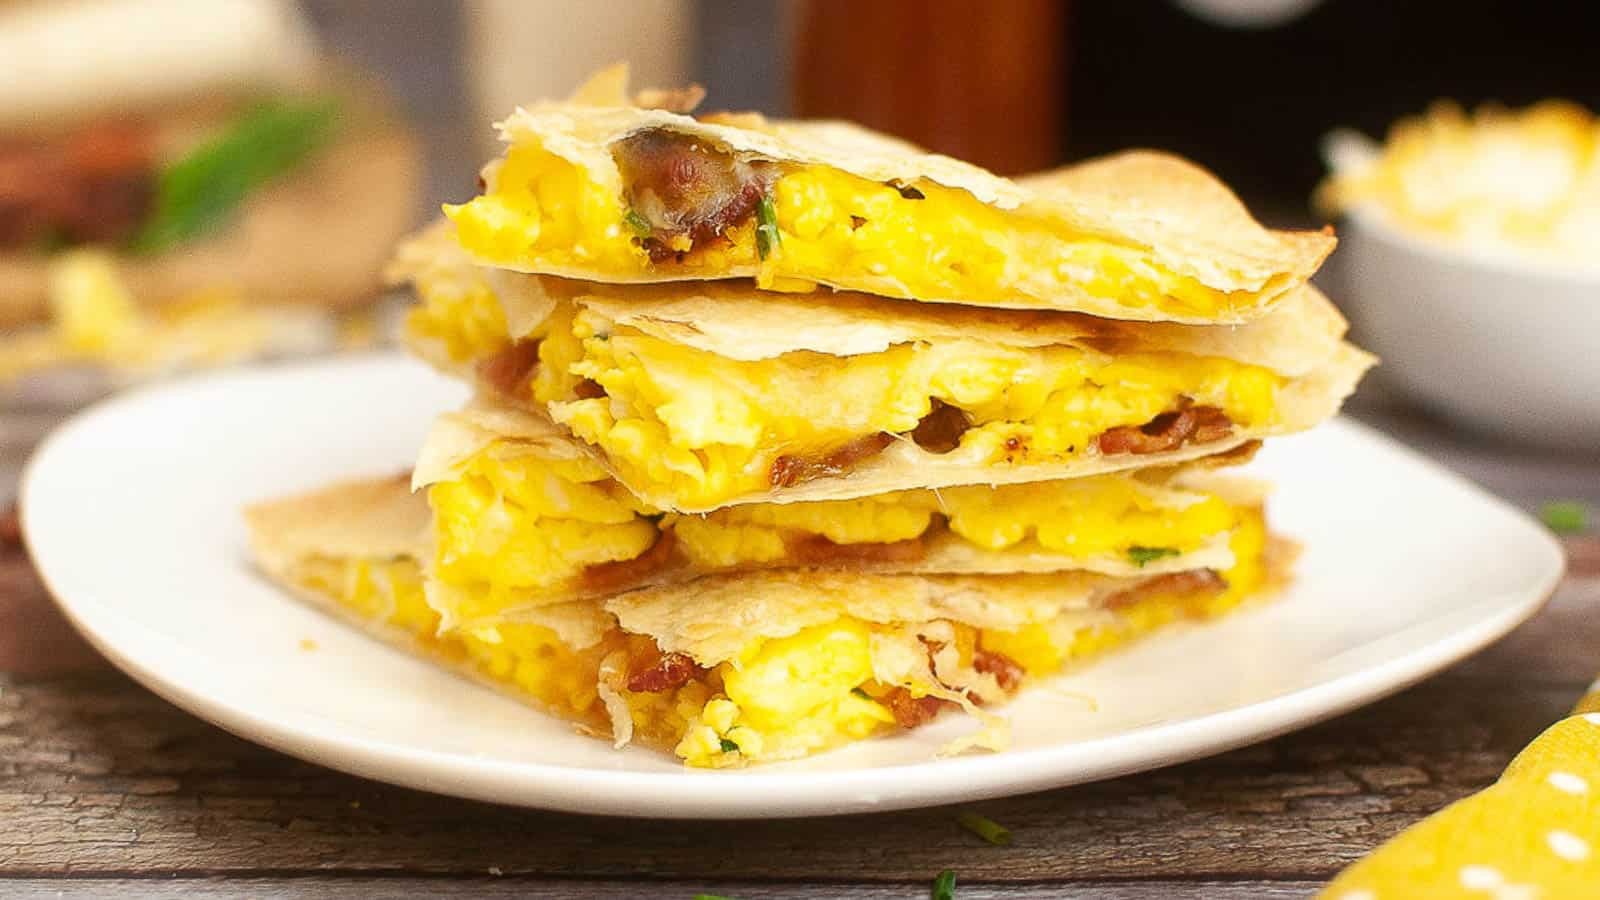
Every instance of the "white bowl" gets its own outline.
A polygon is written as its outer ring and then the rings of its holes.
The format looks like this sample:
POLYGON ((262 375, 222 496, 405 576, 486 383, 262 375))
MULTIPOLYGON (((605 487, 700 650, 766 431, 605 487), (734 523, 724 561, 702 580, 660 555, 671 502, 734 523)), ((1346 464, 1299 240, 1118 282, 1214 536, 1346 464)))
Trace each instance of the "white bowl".
POLYGON ((1488 255, 1403 232, 1387 221, 1379 208, 1356 208, 1340 229, 1341 244, 1335 258, 1344 289, 1337 298, 1353 320, 1364 342, 1382 357, 1385 376, 1416 401, 1448 417, 1514 441, 1570 448, 1600 449, 1600 270, 1560 269, 1518 259, 1488 255))

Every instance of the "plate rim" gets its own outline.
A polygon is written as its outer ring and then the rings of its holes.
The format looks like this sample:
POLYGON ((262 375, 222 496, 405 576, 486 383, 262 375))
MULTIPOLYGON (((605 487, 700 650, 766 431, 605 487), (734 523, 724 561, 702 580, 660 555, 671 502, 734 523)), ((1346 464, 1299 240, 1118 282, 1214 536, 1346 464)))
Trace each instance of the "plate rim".
POLYGON ((1370 426, 1343 417, 1319 427, 1348 428, 1391 452, 1403 454, 1535 530, 1547 555, 1535 590, 1521 600, 1496 593, 1461 608, 1487 604, 1494 610, 1401 654, 1372 665, 1238 707, 1081 740, 1005 752, 836 771, 774 772, 760 768, 710 773, 691 769, 639 772, 479 757, 338 732, 338 725, 310 714, 255 709, 226 690, 186 684, 161 666, 120 647, 115 627, 143 627, 95 598, 69 599, 57 590, 46 561, 34 550, 31 492, 59 445, 106 416, 155 396, 242 379, 270 378, 316 370, 388 366, 406 358, 394 353, 368 353, 355 358, 245 367, 220 375, 185 378, 108 398, 78 413, 47 437, 24 466, 18 493, 24 537, 42 584, 73 627, 115 666, 166 701, 241 738, 341 772, 410 788, 486 802, 593 815, 679 819, 760 819, 842 815, 927 807, 1028 793, 1096 781, 1206 757, 1307 727, 1392 695, 1485 648, 1540 612, 1565 576, 1566 560, 1563 546, 1521 510, 1468 479, 1370 426))

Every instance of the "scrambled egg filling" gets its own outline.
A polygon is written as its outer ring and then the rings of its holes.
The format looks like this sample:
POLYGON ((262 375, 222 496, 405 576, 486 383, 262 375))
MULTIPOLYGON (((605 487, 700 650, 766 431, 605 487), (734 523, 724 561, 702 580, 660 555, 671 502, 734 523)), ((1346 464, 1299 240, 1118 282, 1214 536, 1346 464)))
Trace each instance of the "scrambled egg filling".
POLYGON ((508 152, 489 191, 465 204, 444 207, 466 248, 489 261, 533 271, 600 271, 616 276, 724 277, 731 268, 759 266, 758 283, 765 289, 808 291, 820 282, 905 298, 963 298, 972 303, 1037 305, 1037 299, 1068 285, 1121 306, 1189 315, 1216 315, 1255 305, 1254 294, 1220 292, 1160 266, 1148 250, 1072 232, 1046 218, 996 210, 966 192, 920 180, 913 190, 870 181, 828 166, 783 165, 771 192, 778 236, 763 256, 753 218, 722 229, 722 238, 693 247, 682 235, 668 244, 684 253, 662 262, 652 262, 617 188, 591 181, 579 167, 535 145, 518 145, 508 152))
MULTIPOLYGON (((899 640, 917 630, 844 617, 785 637, 752 641, 737 658, 697 672, 686 683, 658 692, 637 692, 613 685, 608 691, 622 697, 634 740, 670 750, 692 766, 723 767, 800 757, 898 727, 886 697, 898 688, 920 697, 940 690, 933 685, 887 684, 875 680, 883 640, 899 640)), ((421 571, 414 560, 312 559, 302 563, 297 579, 305 587, 336 600, 353 616, 407 632, 432 655, 462 665, 547 709, 602 733, 618 727, 603 698, 606 667, 619 661, 623 669, 661 657, 653 639, 613 629, 592 647, 574 649, 549 628, 529 623, 506 623, 439 633, 440 616, 425 603, 421 571)), ((1049 675, 1179 620, 1217 616, 1230 610, 1266 586, 1265 531, 1259 512, 1248 512, 1234 538, 1235 566, 1223 574, 1227 588, 1150 593, 1087 620, 1076 615, 1006 633, 943 622, 954 631, 958 671, 970 672, 976 652, 1004 653, 1031 677, 1049 675)))
MULTIPOLYGON (((1021 349, 967 339, 898 345, 878 353, 841 357, 801 351, 759 361, 739 361, 617 327, 602 315, 564 302, 525 340, 537 340, 539 359, 529 393, 580 438, 601 448, 629 482, 652 494, 673 496, 681 507, 709 507, 771 486, 771 466, 780 455, 822 455, 852 440, 879 433, 906 434, 933 409, 935 400, 963 411, 972 425, 960 437, 960 449, 970 462, 1012 464, 1060 461, 1090 452, 1095 437, 1113 427, 1142 425, 1187 401, 1219 408, 1239 427, 1270 427, 1276 418, 1276 392, 1285 379, 1265 368, 1220 358, 1171 353, 1133 353, 1110 356, 1066 346, 1021 349), (580 399, 576 389, 585 378, 600 386, 607 396, 580 399)), ((419 305, 409 313, 408 329, 414 337, 438 342, 458 364, 489 358, 511 344, 496 296, 480 280, 439 277, 418 278, 419 305)))
POLYGON ((1561 101, 1545 101, 1518 111, 1487 105, 1470 114, 1448 101, 1434 104, 1423 116, 1403 118, 1393 125, 1380 152, 1368 164, 1346 167, 1318 187, 1317 204, 1330 216, 1367 202, 1379 205, 1401 228, 1493 252, 1510 252, 1535 260, 1593 264, 1600 237, 1600 119, 1583 107, 1561 101))
POLYGON ((1139 353, 1110 356, 1065 346, 1017 348, 970 340, 901 344, 877 353, 843 357, 800 351, 761 361, 740 361, 625 330, 590 311, 582 311, 573 324, 583 352, 570 371, 603 387, 606 397, 549 401, 552 415, 582 439, 603 449, 624 479, 650 493, 670 494, 683 507, 708 507, 771 488, 771 466, 780 456, 818 457, 865 435, 910 433, 938 402, 961 409, 971 424, 960 436, 958 450, 969 463, 1005 464, 1056 462, 1088 454, 1097 435, 1118 426, 1140 426, 1188 401, 1221 409, 1235 425, 1248 428, 1272 425, 1281 378, 1267 369, 1224 359, 1171 353, 1139 353))
POLYGON ((434 575, 445 583, 465 589, 450 594, 452 621, 482 621, 551 589, 577 587, 589 567, 641 557, 670 533, 674 552, 700 571, 796 562, 795 542, 820 539, 839 545, 882 545, 918 539, 938 528, 983 551, 1060 555, 1071 562, 1106 556, 1126 557, 1134 549, 1169 555, 1186 553, 1237 527, 1241 512, 1214 494, 1155 486, 1122 474, 1021 485, 905 491, 850 500, 732 506, 703 515, 663 515, 639 502, 588 458, 555 459, 512 441, 495 441, 463 462, 458 476, 429 488, 435 535, 434 575))

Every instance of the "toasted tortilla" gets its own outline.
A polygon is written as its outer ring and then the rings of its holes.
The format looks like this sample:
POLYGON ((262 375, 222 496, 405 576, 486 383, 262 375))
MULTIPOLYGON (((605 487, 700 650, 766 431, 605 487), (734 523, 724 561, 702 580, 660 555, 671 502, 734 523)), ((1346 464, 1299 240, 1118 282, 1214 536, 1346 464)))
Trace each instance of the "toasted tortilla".
MULTIPOLYGON (((519 109, 497 126, 505 143, 540 147, 576 166, 599 188, 621 194, 625 186, 611 145, 641 130, 661 128, 695 137, 740 156, 793 164, 831 167, 871 181, 907 185, 928 182, 963 191, 997 210, 1045 221, 1069 233, 1148 251, 1162 269, 1193 278, 1212 290, 1259 294, 1255 305, 1216 316, 1186 315, 1124 305, 1070 284, 1018 288, 1012 300, 992 304, 1020 308, 1068 310, 1135 321, 1176 321, 1202 324, 1239 323, 1264 313, 1315 272, 1336 244, 1332 232, 1271 231, 1254 220, 1236 196, 1210 173, 1176 157, 1151 151, 1127 153, 1015 181, 852 124, 833 121, 777 121, 750 114, 712 116, 702 120, 680 112, 643 106, 626 98, 626 68, 605 70, 567 102, 546 102, 519 109)), ((703 269, 683 272, 661 267, 644 273, 620 273, 590 266, 540 267, 540 273, 593 281, 676 281, 709 277, 703 269)), ((910 295, 893 277, 865 276, 856 283, 825 281, 829 286, 937 303, 963 303, 962 297, 910 295)), ((717 273, 713 277, 755 277, 760 265, 738 265, 717 273)), ((499 171, 498 161, 484 168, 484 179, 492 188, 499 171)))
MULTIPOLYGON (((367 123, 246 201, 236 218, 214 235, 157 255, 120 254, 118 271, 141 304, 158 306, 206 291, 227 290, 249 303, 347 308, 375 299, 383 289, 381 274, 395 243, 413 223, 421 169, 420 149, 409 131, 395 124, 367 123)), ((48 256, 36 252, 0 251, 0 327, 45 319, 48 315, 48 256)), ((183 132, 162 141, 183 140, 195 123, 183 116, 165 124, 167 132, 183 132)))
MULTIPOLYGON (((682 650, 707 667, 734 658, 752 640, 785 636, 846 615, 882 624, 950 620, 982 628, 1012 629, 1069 615, 1094 615, 1104 599, 1158 577, 1154 571, 1126 578, 1079 571, 1020 575, 923 575, 789 569, 718 575, 525 610, 515 620, 548 626, 577 650, 594 645, 612 626, 654 638, 664 651, 682 650)), ((308 561, 427 559, 427 542, 420 525, 427 512, 425 500, 407 490, 403 477, 345 482, 302 495, 258 504, 245 511, 260 568, 299 595, 387 641, 415 647, 416 636, 361 618, 297 580, 300 565, 308 561)))
MULTIPOLYGON (((924 552, 917 560, 841 560, 837 565, 806 567, 814 570, 897 575, 971 575, 1079 572, 1123 577, 1152 576, 1201 568, 1224 569, 1234 564, 1229 533, 1218 534, 1189 552, 1140 563, 1116 553, 1075 557, 1039 550, 1015 549, 993 551, 980 548, 948 531, 935 528, 923 536, 924 552)), ((457 476, 468 459, 495 441, 513 442, 520 452, 551 460, 580 458, 587 454, 580 444, 546 419, 480 399, 463 411, 438 417, 425 442, 411 481, 413 491, 457 476)), ((1194 495, 1164 485, 1169 481, 1190 489, 1218 493, 1234 505, 1258 507, 1265 501, 1265 486, 1197 471, 1176 469, 1153 474, 1148 486, 1152 493, 1179 506, 1194 495)), ((607 594, 578 582, 525 592, 512 603, 516 610, 534 609, 607 594)), ((626 589, 682 584, 708 576, 682 555, 674 555, 666 564, 627 583, 626 589)), ((428 588, 451 626, 462 624, 452 611, 459 608, 463 589, 436 583, 428 588)), ((745 572, 786 567, 779 562, 751 565, 745 572)))

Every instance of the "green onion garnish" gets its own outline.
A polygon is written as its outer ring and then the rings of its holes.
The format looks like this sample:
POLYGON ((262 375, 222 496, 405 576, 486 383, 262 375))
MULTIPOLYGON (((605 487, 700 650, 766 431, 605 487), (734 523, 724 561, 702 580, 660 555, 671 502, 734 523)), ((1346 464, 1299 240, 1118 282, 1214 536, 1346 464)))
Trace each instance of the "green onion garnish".
POLYGON ((720 748, 724 753, 740 752, 740 746, 735 742, 725 737, 720 739, 720 748))
POLYGON ((953 871, 948 869, 939 873, 933 883, 931 894, 931 900, 954 900, 956 877, 953 871))
POLYGON ((1141 568, 1152 561, 1171 556, 1179 555, 1180 551, 1176 548, 1166 547, 1154 547, 1132 546, 1127 549, 1127 557, 1141 568))
POLYGON ((647 238, 652 234, 653 228, 647 220, 635 210, 629 209, 624 218, 624 222, 635 235, 640 238, 647 238))
POLYGON ((757 248, 760 259, 764 260, 781 246, 781 238, 778 226, 775 205, 771 195, 767 194, 760 199, 757 210, 758 224, 756 235, 757 248))
POLYGON ((1559 534, 1579 534, 1588 530, 1590 523, 1590 509, 1584 502, 1573 500, 1550 501, 1542 506, 1539 513, 1541 519, 1550 530, 1559 534))
POLYGON ((130 241, 132 250, 156 254, 212 230, 230 218, 254 191, 292 169, 332 139, 338 119, 339 104, 329 99, 273 101, 256 106, 219 135, 168 166, 159 174, 152 214, 130 241))
POLYGON ((986 817, 970 811, 964 811, 958 815, 957 820, 961 826, 979 837, 991 845, 1002 846, 1009 845, 1012 841, 1012 833, 1006 828, 986 817))

